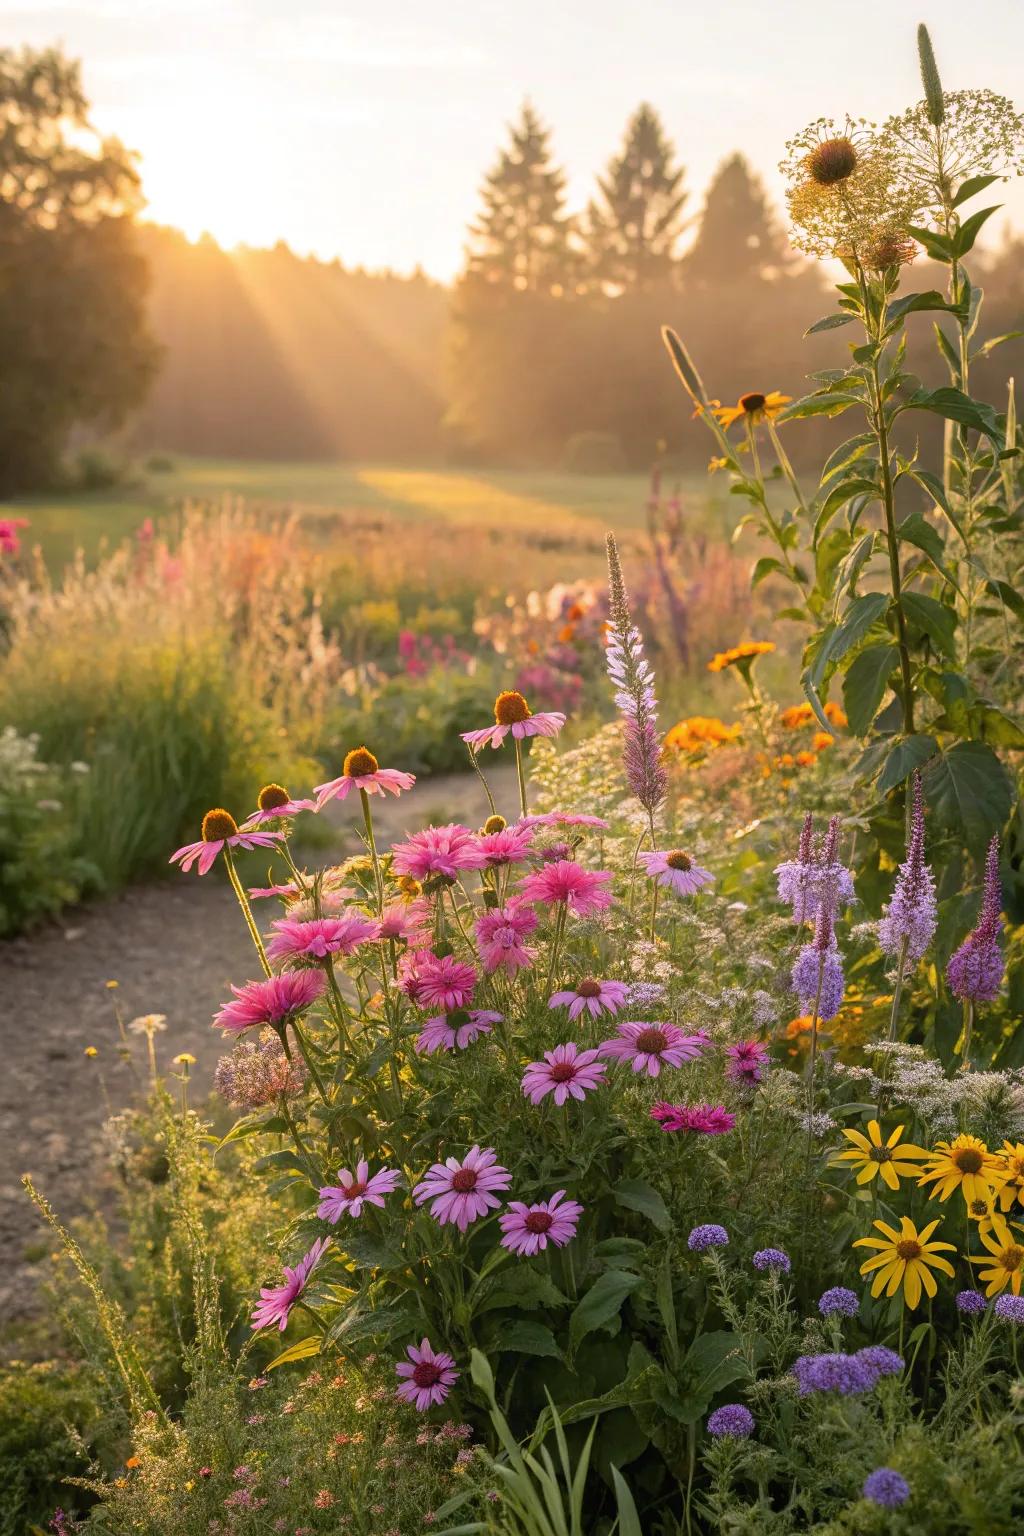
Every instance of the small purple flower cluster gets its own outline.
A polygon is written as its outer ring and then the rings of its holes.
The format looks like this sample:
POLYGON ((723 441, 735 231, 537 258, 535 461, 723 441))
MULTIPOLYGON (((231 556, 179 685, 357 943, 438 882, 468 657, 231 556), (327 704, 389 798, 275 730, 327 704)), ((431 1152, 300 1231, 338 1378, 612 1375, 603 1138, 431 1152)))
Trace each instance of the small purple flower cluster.
POLYGON ((707 1430, 714 1438, 747 1438, 754 1432, 756 1422, 750 1411, 743 1404, 726 1404, 714 1411, 707 1420, 707 1430))
POLYGON ((959 1292, 955 1299, 956 1307, 961 1314, 969 1316, 976 1316, 985 1313, 987 1304, 983 1295, 975 1290, 967 1289, 959 1292))
POLYGON ((883 1376, 900 1374, 905 1364, 899 1355, 883 1346, 869 1346, 851 1355, 839 1352, 798 1357, 790 1370, 797 1381, 799 1394, 802 1398, 816 1393, 833 1391, 845 1396, 862 1394, 872 1389, 883 1376))
POLYGON ((703 1253, 713 1248, 725 1246, 729 1243, 728 1233, 722 1225, 709 1223, 696 1226, 690 1232, 687 1239, 687 1246, 691 1252, 703 1253))
POLYGON ((823 1293, 818 1302, 819 1311, 823 1317, 836 1316, 855 1317, 859 1310, 859 1299, 853 1291, 845 1287, 834 1287, 823 1293))
POLYGON ((878 1468, 868 1475, 862 1489, 864 1497, 882 1508, 895 1508, 905 1503, 910 1498, 910 1487, 902 1475, 893 1469, 884 1467, 878 1468))
POLYGON ((1024 1324, 1024 1297, 1018 1295, 1006 1294, 998 1297, 994 1304, 993 1310, 995 1317, 1001 1321, 1016 1325, 1024 1324))
POLYGON ((775 1248, 768 1248, 756 1251, 752 1257, 752 1264, 758 1270, 786 1274, 790 1273, 792 1267, 790 1258, 783 1250, 775 1248))

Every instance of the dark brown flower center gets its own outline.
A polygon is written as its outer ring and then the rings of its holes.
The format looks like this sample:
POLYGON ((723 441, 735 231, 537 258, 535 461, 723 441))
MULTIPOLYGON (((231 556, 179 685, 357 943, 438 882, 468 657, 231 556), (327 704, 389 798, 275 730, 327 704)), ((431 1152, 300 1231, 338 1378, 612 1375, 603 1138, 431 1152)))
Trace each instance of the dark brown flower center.
POLYGON ((1024 1258, 1024 1249, 1014 1244, 1010 1244, 999 1254, 999 1264, 1008 1272, 1013 1273, 1020 1269, 1024 1258))
POLYGON ((856 168, 858 159, 856 148, 849 138, 842 136, 823 141, 808 155, 806 165, 810 177, 820 185, 829 186, 847 179, 856 168))
POLYGON ((895 1250, 898 1257, 903 1260, 908 1261, 918 1258, 923 1251, 921 1245, 915 1240, 905 1239, 898 1242, 895 1250))
POLYGON ((600 996, 601 990, 601 986, 599 982, 591 978, 585 978, 578 983, 576 990, 578 996, 586 998, 595 998, 600 996))
POLYGON ((657 1054, 663 1051, 667 1045, 667 1037, 663 1030, 656 1027, 649 1027, 640 1031, 636 1038, 636 1046, 641 1052, 649 1054, 657 1054))
POLYGON ((259 793, 257 802, 259 810, 264 811, 276 809, 288 803, 290 798, 287 790, 279 784, 274 783, 264 786, 259 793))
POLYGON ((693 861, 690 855, 682 850, 673 850, 667 857, 666 862, 669 868, 685 872, 690 870, 693 865, 693 861))
POLYGON ((210 842, 224 839, 237 835, 238 831, 237 823, 231 814, 222 808, 216 808, 207 812, 202 820, 201 837, 204 842, 210 842))
POLYGON ((964 1174, 976 1174, 980 1172, 984 1164, 984 1157, 976 1148, 962 1148, 955 1152, 952 1159, 956 1167, 964 1174))
POLYGON ((554 1065, 551 1068, 550 1074, 552 1081, 558 1083, 570 1081, 576 1076, 576 1066, 570 1062, 562 1062, 554 1065))
POLYGON ((979 1218, 989 1215, 989 1202, 979 1199, 971 1202, 969 1206, 969 1211, 971 1216, 979 1218))
POLYGON ((884 1147, 878 1147, 872 1146, 869 1152, 869 1159, 879 1164, 887 1163, 892 1161, 892 1156, 889 1150, 884 1147))
POLYGON ((767 400, 763 393, 751 392, 740 396, 739 403, 747 415, 754 415, 763 410, 767 400))
POLYGON ((344 1194, 347 1199, 355 1199, 363 1194, 367 1186, 367 1182, 357 1180, 345 1187, 344 1194))
POLYGON ((377 772, 379 767, 378 760, 364 745, 349 752, 344 759, 343 774, 348 777, 358 777, 367 776, 377 772))
POLYGON ((529 1232, 535 1234, 545 1233, 550 1229, 553 1223, 553 1218, 547 1211, 532 1211, 525 1217, 524 1225, 529 1232))
POLYGON ((452 1175, 451 1184, 453 1190, 459 1193, 468 1193, 475 1189, 477 1184, 477 1172, 470 1168, 463 1168, 458 1170, 452 1175))
POLYGON ((442 1368, 434 1362, 421 1361, 416 1365, 412 1375, 412 1379, 418 1388, 429 1388, 439 1383, 442 1376, 442 1368))
POLYGON ((509 690, 499 694, 495 701, 494 712, 496 723, 500 725, 510 725, 524 721, 529 717, 531 712, 523 695, 517 691, 509 690))

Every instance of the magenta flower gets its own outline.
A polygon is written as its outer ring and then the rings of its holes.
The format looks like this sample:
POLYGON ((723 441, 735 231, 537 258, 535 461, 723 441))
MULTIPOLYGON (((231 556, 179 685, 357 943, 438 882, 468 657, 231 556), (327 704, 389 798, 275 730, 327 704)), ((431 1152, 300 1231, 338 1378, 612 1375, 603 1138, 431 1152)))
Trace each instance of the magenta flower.
POLYGON ((484 967, 489 973, 502 968, 511 976, 531 965, 536 952, 524 943, 525 938, 536 929, 538 920, 532 908, 514 900, 502 907, 486 909, 474 925, 484 967))
POLYGON ((0 553, 14 555, 18 553, 20 546, 19 530, 29 526, 29 520, 22 518, 0 518, 0 553))
POLYGON ((539 1104, 548 1093, 553 1093, 555 1105, 562 1106, 569 1096, 582 1101, 588 1092, 595 1090, 605 1080, 606 1068, 598 1060, 598 1050, 579 1050, 575 1043, 568 1042, 544 1053, 543 1061, 530 1063, 524 1073, 521 1085, 523 1093, 534 1105, 539 1104))
POLYGON ((404 989, 416 1006, 426 1011, 436 1008, 448 1013, 466 1007, 471 999, 478 975, 473 966, 450 955, 438 957, 429 951, 420 951, 417 956, 417 962, 411 984, 403 982, 404 989))
POLYGON ((598 1049, 600 1055, 630 1062, 633 1072, 638 1073, 646 1071, 649 1076, 657 1078, 663 1066, 678 1067, 699 1057, 710 1042, 703 1030, 689 1035, 671 1023, 622 1022, 617 1025, 618 1037, 602 1042, 598 1049))
POLYGON ((300 961, 321 961, 335 955, 349 956, 359 946, 376 937, 378 929, 374 923, 356 914, 343 916, 298 920, 286 917, 275 921, 272 926, 274 934, 267 946, 267 957, 276 964, 285 964, 300 961))
POLYGON ((440 1049, 448 1050, 463 1049, 476 1041, 480 1036, 491 1032, 493 1024, 501 1022, 503 1017, 500 1013, 479 1009, 460 1009, 429 1020, 417 1038, 416 1049, 423 1054, 431 1054, 440 1049))
POLYGON ((589 917, 610 906, 613 898, 611 888, 612 874, 607 871, 589 871, 570 859, 559 859, 525 878, 520 889, 521 896, 525 899, 549 905, 565 903, 567 910, 579 917, 589 917))
POLYGON ((999 871, 999 838, 995 835, 991 841, 986 858, 983 901, 978 924, 947 963, 946 978, 951 991, 958 999, 976 1002, 992 1002, 998 995, 1004 975, 1004 962, 999 943, 1001 924, 1002 892, 999 871))
POLYGON ((743 1040, 727 1047, 725 1052, 728 1062, 725 1075, 731 1081, 747 1084, 756 1084, 761 1082, 763 1074, 762 1069, 770 1054, 768 1047, 760 1041, 752 1040, 743 1040))
POLYGON ((427 903, 419 899, 409 902, 400 900, 385 906, 377 926, 377 937, 382 940, 402 941, 414 945, 428 938, 430 917, 427 903))
POLYGON ((487 865, 486 854, 480 849, 478 836, 467 827, 455 822, 441 827, 429 827, 413 835, 405 842, 392 845, 392 868, 397 875, 409 875, 418 880, 425 880, 433 876, 440 875, 450 880, 456 879, 460 871, 480 869, 487 865))
POLYGON ((246 827, 258 826, 275 819, 291 817, 305 811, 314 811, 318 809, 316 802, 310 799, 294 799, 280 784, 264 785, 259 794, 257 808, 246 820, 246 827))
POLYGON ((516 1201, 510 1201, 507 1210, 498 1219, 504 1235, 500 1244, 518 1255, 531 1257, 546 1249, 549 1240, 559 1247, 565 1246, 576 1234, 577 1225, 584 1208, 573 1200, 563 1201, 566 1191, 558 1190, 548 1200, 529 1205, 516 1201))
POLYGON ((524 862, 529 854, 533 835, 531 829, 520 823, 492 833, 483 833, 478 836, 478 847, 485 857, 487 867, 495 867, 524 862))
POLYGON ((499 748, 510 731, 515 741, 535 736, 553 737, 564 726, 566 717, 562 712, 532 713, 523 695, 511 689, 498 695, 494 707, 495 723, 490 726, 461 734, 474 753, 489 745, 494 749, 499 748))
POLYGON ((339 1186, 322 1187, 319 1192, 320 1202, 317 1211, 317 1216, 335 1225, 345 1213, 359 1219, 365 1203, 384 1209, 384 1197, 393 1191, 401 1176, 400 1171, 382 1168, 370 1178, 368 1161, 360 1159, 354 1174, 346 1168, 339 1169, 339 1186))
POLYGON ((226 847, 247 849, 272 847, 283 837, 281 832, 263 832, 246 828, 240 830, 230 813, 222 809, 213 809, 203 817, 200 841, 180 847, 170 858, 169 863, 179 863, 182 870, 188 872, 198 860, 198 874, 203 876, 211 869, 218 856, 226 847))
POLYGON ((223 1006, 212 1022, 223 1031, 237 1033, 256 1026, 269 1025, 280 1033, 286 1025, 308 1009, 322 994, 325 984, 324 977, 316 970, 301 970, 231 988, 235 998, 223 1006))
POLYGON ((714 877, 709 871, 697 864, 689 854, 681 849, 668 852, 642 852, 638 857, 646 872, 659 885, 670 889, 676 894, 682 896, 692 895, 703 886, 713 881, 714 877))
POLYGON ((392 769, 381 769, 375 756, 363 746, 348 753, 344 760, 342 774, 337 778, 315 787, 318 809, 334 798, 344 800, 353 789, 364 792, 369 795, 390 793, 395 796, 412 788, 416 778, 412 774, 392 769))
POLYGON ((284 1265, 285 1283, 276 1287, 262 1287, 260 1293, 261 1299, 253 1311, 251 1320, 254 1332, 277 1323, 282 1333, 286 1328, 291 1308, 304 1291, 310 1276, 325 1254, 331 1241, 328 1236, 317 1241, 293 1269, 284 1265))
POLYGON ((615 981, 602 981, 584 977, 574 988, 560 991, 550 997, 549 1008, 556 1008, 567 1005, 569 1021, 575 1021, 585 1009, 594 1018, 605 1012, 614 1015, 624 1006, 628 992, 627 984, 615 981))
POLYGON ((562 826, 598 829, 607 829, 609 824, 606 820, 594 815, 556 811, 542 814, 529 814, 521 817, 515 825, 530 827, 543 826, 547 827, 562 826))
POLYGON ((469 1224, 501 1204, 494 1191, 505 1191, 512 1180, 508 1170, 497 1163, 495 1151, 474 1145, 461 1162, 453 1156, 440 1163, 432 1165, 422 1182, 415 1187, 413 1194, 417 1206, 431 1200, 430 1213, 439 1225, 454 1223, 461 1233, 465 1233, 469 1224))
POLYGON ((733 1129, 737 1117, 722 1105, 698 1104, 692 1105, 674 1104, 662 1101, 655 1104, 650 1111, 651 1117, 667 1132, 692 1132, 711 1135, 725 1134, 733 1129))
POLYGON ((396 1374, 403 1379, 396 1392, 398 1398, 414 1406, 421 1412, 445 1401, 459 1375, 452 1356, 444 1352, 434 1352, 428 1338, 424 1337, 419 1347, 412 1345, 407 1348, 408 1361, 396 1364, 396 1374))
POLYGON ((262 887, 248 888, 247 893, 250 899, 263 899, 279 897, 287 901, 298 897, 301 893, 294 881, 287 883, 262 887))

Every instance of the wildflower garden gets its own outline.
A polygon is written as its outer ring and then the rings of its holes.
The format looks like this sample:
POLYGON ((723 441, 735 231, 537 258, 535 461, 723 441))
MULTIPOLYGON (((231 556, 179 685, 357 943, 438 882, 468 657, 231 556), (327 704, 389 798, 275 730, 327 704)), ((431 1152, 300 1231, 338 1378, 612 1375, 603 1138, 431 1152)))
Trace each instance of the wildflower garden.
POLYGON ((484 782, 492 811, 483 826, 421 824, 410 756, 354 709, 330 777, 315 784, 302 725, 277 755, 283 782, 237 782, 173 857, 179 879, 230 882, 252 960, 212 1022, 225 1038, 211 1107, 186 1055, 110 1133, 126 1206, 121 1235, 71 1235, 40 1189, 27 1185, 58 1253, 51 1296, 79 1363, 61 1382, 0 1380, 2 1392, 36 1393, 41 1421, 66 1424, 74 1467, 45 1516, 30 1502, 57 1474, 42 1466, 18 1496, 31 1529, 146 1535, 485 1532, 516 1536, 695 1536, 699 1533, 1008 1533, 1024 1526, 1024 901, 1019 781, 1024 470, 1012 387, 991 403, 975 395, 971 369, 996 350, 969 267, 991 185, 1024 166, 1024 124, 1010 103, 983 90, 944 91, 922 28, 923 101, 884 124, 817 121, 789 144, 786 163, 795 243, 842 266, 835 307, 812 330, 850 329, 849 360, 792 401, 761 380, 732 407, 712 399, 684 339, 668 328, 650 366, 671 366, 757 541, 754 592, 778 600, 760 629, 705 657, 716 712, 659 722, 659 689, 615 538, 608 535, 606 588, 570 620, 579 677, 550 708, 518 677, 488 671, 486 708, 472 689, 446 743, 484 782), (310 869, 301 834, 337 801, 359 809, 365 849, 342 865, 310 869), (813 486, 796 473, 786 443, 815 415, 851 423, 813 486), (906 333, 930 324, 950 382, 930 390, 905 371, 906 333), (802 698, 776 697, 768 683, 775 650, 797 636, 802 698), (379 836, 379 806, 395 797, 408 812, 405 835, 379 836), (910 280, 920 250, 944 269, 944 286, 920 291, 910 280), (514 765, 514 793, 491 794, 496 762, 514 765), (604 722, 580 728, 584 698, 604 696, 604 722))

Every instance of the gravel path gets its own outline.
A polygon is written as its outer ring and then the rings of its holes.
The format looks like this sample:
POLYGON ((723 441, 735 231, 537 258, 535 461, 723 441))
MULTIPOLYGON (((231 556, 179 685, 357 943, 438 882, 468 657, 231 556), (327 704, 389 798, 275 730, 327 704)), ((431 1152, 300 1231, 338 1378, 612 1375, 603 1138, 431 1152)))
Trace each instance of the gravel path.
MULTIPOLYGON (((228 986, 255 974, 252 948, 232 894, 219 870, 207 877, 181 876, 72 911, 61 925, 0 945, 0 1033, 4 1065, 0 1085, 0 1322, 34 1311, 38 1256, 50 1247, 19 1182, 26 1171, 66 1220, 109 1198, 110 1188, 99 1154, 102 1124, 110 1112, 131 1104, 146 1073, 145 1039, 138 1039, 133 1070, 118 1059, 114 1000, 126 1021, 146 1012, 167 1015, 167 1030, 156 1036, 158 1068, 169 1071, 172 1058, 185 1050, 196 1056, 193 1100, 199 1103, 209 1090, 212 1070, 223 1049, 221 1035, 209 1027, 213 1012, 229 995, 228 986), (91 1045, 100 1053, 90 1060, 84 1053, 91 1045)), ((390 842, 415 826, 457 820, 479 826, 489 811, 479 780, 470 774, 441 776, 417 786, 413 796, 374 807, 381 841, 390 842)), ((319 861, 330 864, 357 850, 357 812, 344 805, 331 810, 338 842, 317 852, 319 861)), ((514 769, 489 769, 488 776, 500 805, 514 798, 514 769)), ((267 922, 276 912, 259 913, 267 922)))

